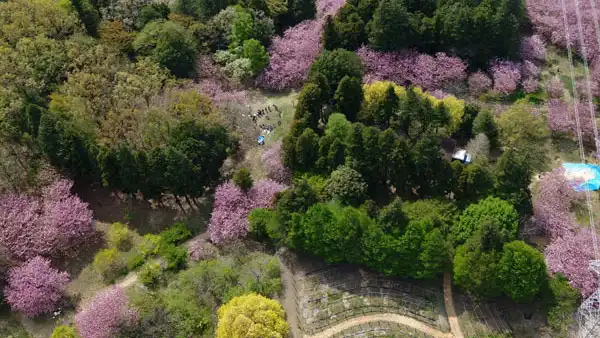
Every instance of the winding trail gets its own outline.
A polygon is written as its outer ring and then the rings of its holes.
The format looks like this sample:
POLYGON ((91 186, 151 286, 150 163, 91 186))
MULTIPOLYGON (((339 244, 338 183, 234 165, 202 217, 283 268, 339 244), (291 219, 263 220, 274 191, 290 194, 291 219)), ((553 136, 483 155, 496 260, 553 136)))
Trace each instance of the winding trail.
POLYGON ((396 323, 416 329, 436 338, 449 338, 453 337, 453 333, 444 333, 423 323, 412 318, 396 314, 391 314, 379 314, 363 316, 350 319, 334 326, 326 330, 311 336, 305 334, 303 338, 328 338, 342 331, 362 324, 366 324, 372 322, 391 322, 396 323))
POLYGON ((443 283, 444 299, 446 311, 451 330, 454 337, 459 338, 464 338, 456 313, 452 296, 451 281, 452 280, 451 275, 448 271, 444 273, 443 283))
MULTIPOLYGON (((386 313, 362 316, 350 319, 311 336, 304 334, 302 338, 329 338, 338 333, 356 326, 373 322, 391 322, 403 325, 420 331, 437 338, 464 338, 456 313, 452 296, 451 273, 445 272, 443 280, 444 302, 451 332, 449 333, 443 332, 413 318, 397 314, 386 313)), ((299 337, 297 331, 293 333, 295 337, 299 337)))

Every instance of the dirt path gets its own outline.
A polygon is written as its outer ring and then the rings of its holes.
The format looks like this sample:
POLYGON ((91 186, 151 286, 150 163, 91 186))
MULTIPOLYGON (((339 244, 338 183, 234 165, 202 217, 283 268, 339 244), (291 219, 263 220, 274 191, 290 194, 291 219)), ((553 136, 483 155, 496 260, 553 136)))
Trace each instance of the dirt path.
POLYGON ((138 279, 137 273, 133 272, 134 273, 131 273, 123 280, 116 285, 120 287, 122 288, 126 288, 136 283, 138 279))
POLYGON ((293 287, 293 274, 289 268, 283 260, 278 256, 280 263, 280 267, 282 283, 284 291, 282 299, 282 305, 286 313, 287 320, 290 325, 291 329, 292 337, 296 338, 300 338, 303 336, 299 326, 298 319, 298 315, 296 305, 296 296, 293 287))
POLYGON ((312 336, 304 335, 304 338, 328 338, 346 329, 363 324, 366 324, 372 322, 392 322, 407 326, 416 329, 436 338, 450 338, 454 336, 450 333, 444 333, 412 318, 396 314, 377 314, 375 315, 368 315, 355 318, 345 321, 326 330, 312 336))
POLYGON ((458 320, 454 306, 452 295, 451 282, 451 275, 448 271, 444 275, 443 287, 444 293, 444 299, 446 311, 450 325, 451 331, 454 337, 458 338, 462 338, 464 337, 458 320))

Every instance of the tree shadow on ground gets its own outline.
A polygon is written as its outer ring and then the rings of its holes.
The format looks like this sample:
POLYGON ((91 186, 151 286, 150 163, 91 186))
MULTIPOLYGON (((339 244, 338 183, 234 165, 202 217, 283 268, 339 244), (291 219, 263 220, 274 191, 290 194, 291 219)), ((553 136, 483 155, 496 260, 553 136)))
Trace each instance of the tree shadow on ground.
POLYGON ((93 216, 96 221, 107 223, 122 222, 127 224, 142 236, 149 233, 158 233, 177 222, 184 222, 195 235, 206 230, 212 208, 212 193, 198 199, 198 202, 189 204, 182 200, 182 209, 178 206, 173 196, 166 196, 163 200, 161 205, 137 198, 121 196, 105 188, 91 187, 78 187, 77 193, 89 206, 93 212, 93 216))

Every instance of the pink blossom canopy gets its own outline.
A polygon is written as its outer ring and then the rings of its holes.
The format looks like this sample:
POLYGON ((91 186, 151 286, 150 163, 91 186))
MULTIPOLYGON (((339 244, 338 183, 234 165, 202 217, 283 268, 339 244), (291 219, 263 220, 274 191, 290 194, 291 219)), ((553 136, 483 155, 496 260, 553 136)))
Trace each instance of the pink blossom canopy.
POLYGON ((42 314, 49 313, 57 309, 59 302, 63 297, 66 286, 69 281, 69 275, 65 272, 61 272, 51 267, 49 259, 36 256, 20 266, 9 269, 7 284, 4 293, 7 303, 11 305, 12 310, 21 312, 29 317, 34 317, 42 314))
POLYGON ((248 234, 249 228, 248 216, 253 209, 258 208, 267 208, 273 206, 275 193, 284 190, 288 187, 269 179, 260 181, 253 186, 246 195, 230 181, 220 185, 216 190, 215 195, 215 201, 208 228, 210 238, 214 243, 219 244, 229 241, 243 238, 248 234))
POLYGON ((549 272, 554 273, 560 272, 567 278, 572 286, 580 291, 585 298, 596 290, 597 286, 597 279, 594 273, 589 270, 589 265, 590 261, 594 260, 594 255, 591 231, 587 229, 580 229, 577 233, 569 232, 562 237, 553 240, 549 246, 547 246, 544 252, 549 272))
POLYGON ((469 76, 468 81, 469 88, 472 94, 478 95, 482 94, 486 92, 492 88, 492 80, 485 72, 477 71, 469 76))
MULTIPOLYGON (((529 0, 525 2, 528 16, 536 32, 545 39, 563 48, 567 46, 567 40, 564 21, 562 2, 554 0, 529 0)), ((598 54, 598 42, 594 25, 593 10, 589 1, 579 1, 580 11, 582 18, 582 24, 584 43, 587 48, 588 59, 592 60, 596 58, 598 54)), ((576 7, 574 1, 565 1, 567 13, 567 25, 569 32, 569 39, 576 50, 581 54, 581 45, 577 23, 576 7)), ((596 11, 597 17, 600 17, 600 7, 596 5, 596 11)))
POLYGON ((78 331, 82 338, 109 338, 114 337, 118 329, 122 325, 133 325, 139 317, 136 311, 129 308, 127 295, 123 289, 117 286, 113 286, 99 293, 87 304, 82 309, 75 317, 75 322, 78 331))
POLYGON ((288 28, 281 37, 277 36, 273 38, 269 49, 270 63, 266 69, 257 77, 256 84, 260 87, 267 89, 279 91, 300 86, 307 78, 309 69, 313 62, 320 53, 322 49, 321 38, 325 16, 334 14, 347 2, 344 0, 317 0, 317 18, 312 20, 306 20, 293 27, 288 28))
POLYGON ((517 88, 521 79, 521 73, 520 71, 521 65, 515 62, 499 60, 492 62, 490 68, 493 76, 494 86, 494 90, 495 90, 503 94, 509 94, 515 91, 517 88))
POLYGON ((271 147, 264 151, 261 157, 263 164, 264 168, 267 173, 267 177, 275 181, 282 183, 290 183, 292 176, 290 170, 284 166, 281 156, 282 146, 282 141, 280 140, 273 144, 271 147))
POLYGON ((578 197, 570 186, 564 176, 564 169, 561 167, 553 170, 549 173, 544 175, 540 181, 539 192, 534 200, 533 207, 536 223, 544 232, 552 238, 563 236, 577 228, 575 221, 570 212, 571 203, 578 197))
POLYGON ((438 53, 434 56, 418 53, 414 51, 392 52, 379 52, 363 46, 356 52, 361 58, 366 67, 365 82, 369 83, 375 81, 386 80, 394 82, 398 84, 403 84, 408 81, 425 89, 430 90, 442 89, 447 86, 461 82, 466 79, 466 70, 467 66, 465 62, 459 58, 448 56, 444 53, 438 53))
POLYGON ((546 47, 544 42, 539 35, 532 35, 532 36, 524 38, 522 42, 521 56, 525 60, 540 61, 544 61, 546 57, 546 47))
POLYGON ((71 193, 72 181, 60 179, 56 181, 48 187, 44 188, 41 196, 37 197, 15 194, 0 195, 0 242, 7 247, 13 257, 22 260, 39 255, 48 256, 55 256, 81 245, 83 241, 89 239, 94 232, 92 213, 87 204, 71 193))

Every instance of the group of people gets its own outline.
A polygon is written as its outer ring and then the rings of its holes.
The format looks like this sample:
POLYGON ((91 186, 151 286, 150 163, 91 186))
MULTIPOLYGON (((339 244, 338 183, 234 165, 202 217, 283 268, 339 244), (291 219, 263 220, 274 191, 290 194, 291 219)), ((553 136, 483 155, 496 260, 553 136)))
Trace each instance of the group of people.
POLYGON ((273 131, 276 127, 281 125, 281 121, 282 113, 280 109, 274 104, 272 104, 253 113, 248 114, 252 119, 254 123, 258 123, 258 119, 264 116, 267 120, 271 120, 270 119, 268 114, 274 111, 278 113, 278 118, 277 125, 273 124, 268 124, 262 123, 258 125, 262 132, 268 134, 273 131))
POLYGON ((269 117, 268 114, 272 112, 272 107, 278 114, 278 119, 280 120, 282 114, 278 107, 274 104, 269 106, 268 106, 250 114, 250 116, 255 123, 256 123, 258 119, 264 116, 265 116, 268 121, 269 117))

